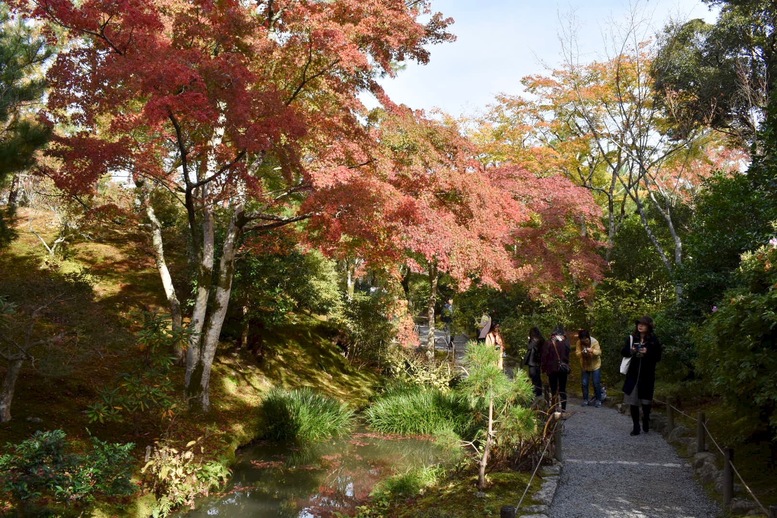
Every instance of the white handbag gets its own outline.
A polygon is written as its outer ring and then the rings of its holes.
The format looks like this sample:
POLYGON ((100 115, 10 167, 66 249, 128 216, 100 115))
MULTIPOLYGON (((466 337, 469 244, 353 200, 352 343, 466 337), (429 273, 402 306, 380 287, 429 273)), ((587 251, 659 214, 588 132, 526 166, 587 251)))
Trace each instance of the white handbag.
MULTIPOLYGON (((620 372, 622 375, 626 375, 628 371, 632 357, 623 357, 620 366, 620 372)), ((633 336, 629 334, 630 344, 630 349, 633 345, 633 336)))

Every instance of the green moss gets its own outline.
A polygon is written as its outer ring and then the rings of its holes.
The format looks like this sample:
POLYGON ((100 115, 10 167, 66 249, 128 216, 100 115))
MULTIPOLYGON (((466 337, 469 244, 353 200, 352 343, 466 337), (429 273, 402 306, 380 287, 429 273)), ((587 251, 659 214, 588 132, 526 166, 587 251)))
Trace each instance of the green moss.
MULTIPOLYGON (((517 472, 490 473, 488 477, 489 486, 485 492, 479 494, 476 487, 477 477, 446 479, 434 486, 424 488, 423 493, 409 498, 400 498, 392 501, 381 508, 369 507, 363 508, 361 516, 365 517, 378 516, 391 516, 395 518, 464 518, 498 516, 503 506, 516 506, 529 481, 530 474, 517 472)), ((532 494, 539 490, 541 480, 535 479, 528 494, 532 494)), ((534 501, 523 501, 522 507, 533 505, 534 501)))

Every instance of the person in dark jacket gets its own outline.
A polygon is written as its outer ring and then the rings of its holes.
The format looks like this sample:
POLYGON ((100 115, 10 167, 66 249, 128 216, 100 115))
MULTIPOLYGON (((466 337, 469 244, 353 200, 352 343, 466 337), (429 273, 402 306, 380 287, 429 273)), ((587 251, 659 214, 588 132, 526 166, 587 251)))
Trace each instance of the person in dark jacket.
POLYGON ((541 370, 542 349, 545 342, 545 339, 538 327, 532 327, 529 333, 529 339, 527 347, 527 351, 524 360, 524 365, 528 366, 529 376, 533 385, 535 397, 540 397, 543 393, 541 370))
POLYGON ((630 404, 630 410, 633 423, 632 436, 640 434, 640 405, 642 409, 642 431, 648 432, 651 407, 654 392, 656 364, 661 360, 662 352, 662 346, 654 331, 654 326, 652 318, 648 316, 643 316, 635 322, 635 331, 627 338, 621 352, 621 356, 631 359, 623 387, 624 397, 624 403, 630 404))
POLYGON ((542 355, 542 371, 548 375, 549 386, 553 401, 553 404, 559 403, 559 408, 561 412, 566 412, 567 399, 566 386, 569 372, 570 346, 568 339, 566 338, 564 328, 559 323, 553 331, 551 336, 543 348, 542 355))

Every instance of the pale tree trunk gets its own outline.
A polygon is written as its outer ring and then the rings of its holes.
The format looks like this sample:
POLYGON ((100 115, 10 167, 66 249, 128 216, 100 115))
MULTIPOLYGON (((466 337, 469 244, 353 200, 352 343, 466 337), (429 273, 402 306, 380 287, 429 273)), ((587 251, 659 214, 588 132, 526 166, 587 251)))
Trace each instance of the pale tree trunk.
POLYGON ((0 392, 0 423, 10 422, 11 418, 11 407, 16 383, 25 358, 16 356, 8 360, 8 365, 2 386, 2 392, 0 392))
POLYGON ((202 411, 210 411, 209 388, 209 383, 212 366, 218 346, 219 339, 228 308, 234 274, 234 262, 241 231, 241 221, 243 214, 243 206, 236 207, 228 227, 219 264, 218 277, 215 284, 213 298, 213 304, 208 313, 207 319, 199 346, 201 350, 195 371, 201 373, 199 379, 191 378, 187 384, 187 391, 190 395, 197 394, 200 400, 202 411))
POLYGON ((346 284, 346 296, 349 301, 353 300, 355 292, 355 270, 356 266, 355 261, 346 260, 346 271, 347 275, 346 284))
POLYGON ((190 389, 200 383, 194 379, 200 380, 202 371, 195 373, 195 369, 201 368, 202 342, 202 332, 206 319, 213 275, 213 270, 215 247, 215 242, 213 216, 209 207, 203 210, 203 218, 199 245, 200 249, 197 255, 198 262, 197 293, 189 327, 190 335, 186 358, 185 384, 187 388, 187 393, 191 398, 190 389))
MULTIPOLYGON (((152 243, 155 255, 155 263, 161 279, 165 295, 169 304, 173 329, 177 331, 182 330, 182 314, 180 301, 178 300, 170 272, 166 262, 161 226, 152 206, 148 205, 146 213, 151 223, 152 243)), ((176 353, 183 353, 182 348, 181 350, 176 353)))
MULTIPOLYGON (((683 258, 683 246, 682 239, 678 233, 672 217, 671 207, 668 202, 666 207, 662 206, 654 193, 650 192, 650 198, 653 204, 665 220, 674 244, 674 267, 669 274, 673 274, 678 268, 682 266, 683 258)), ((678 303, 682 301, 683 295, 683 291, 682 284, 673 278, 676 300, 678 303)), ((666 200, 666 195, 662 193, 662 195, 666 200)))
POLYGON ((493 396, 489 396, 489 401, 488 422, 486 442, 484 448, 483 454, 480 460, 479 466, 478 487, 481 491, 485 488, 485 474, 490 453, 493 441, 493 396))
POLYGON ((430 292, 427 309, 428 320, 427 353, 430 357, 433 356, 435 348, 435 306, 438 294, 438 289, 439 273, 435 263, 430 263, 429 268, 430 292))
MULTIPOLYGON (((156 267, 160 277, 165 295, 169 306, 173 330, 176 332, 183 330, 183 321, 181 305, 176 293, 172 278, 166 260, 161 224, 157 217, 153 207, 148 198, 148 193, 144 185, 138 185, 141 192, 141 201, 146 209, 146 214, 150 222, 152 245, 154 253, 156 267)), ((178 362, 182 362, 184 358, 184 349, 180 343, 178 343, 174 352, 178 362)))

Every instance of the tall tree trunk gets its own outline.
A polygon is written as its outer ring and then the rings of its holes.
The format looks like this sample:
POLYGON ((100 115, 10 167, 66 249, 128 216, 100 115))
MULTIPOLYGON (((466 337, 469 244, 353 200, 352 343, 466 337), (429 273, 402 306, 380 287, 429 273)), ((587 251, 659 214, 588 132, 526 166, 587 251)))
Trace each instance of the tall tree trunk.
POLYGON ((242 320, 240 345, 242 349, 248 350, 249 346, 250 330, 251 332, 250 320, 249 316, 250 310, 249 306, 244 303, 241 307, 242 320))
POLYGON ((212 307, 210 309, 201 342, 202 353, 200 357, 200 366, 197 370, 201 372, 199 380, 191 379, 188 388, 190 393, 198 392, 202 410, 206 412, 210 410, 209 389, 209 383, 212 366, 218 345, 221 332, 228 308, 234 274, 234 261, 241 232, 241 221, 243 214, 243 208, 241 204, 234 212, 227 231, 219 264, 218 277, 215 284, 212 307), (194 381, 199 381, 199 388, 193 385, 194 381))
POLYGON ((11 406, 15 389, 15 385, 24 361, 24 357, 14 357, 8 360, 8 365, 2 386, 2 392, 0 392, 0 423, 4 423, 11 420, 11 406))
POLYGON ((346 283, 346 296, 349 301, 353 300, 355 292, 355 273, 356 265, 355 261, 346 260, 346 272, 347 276, 346 283))
POLYGON ((199 386, 202 375, 203 331, 206 319, 213 280, 213 269, 215 249, 215 242, 213 216, 210 208, 206 208, 203 212, 203 218, 200 237, 199 248, 197 256, 198 262, 197 293, 189 329, 190 333, 186 361, 185 383, 187 395, 192 402, 197 396, 198 390, 194 388, 199 386))
POLYGON ((430 295, 428 301, 427 311, 428 319, 427 354, 433 355, 435 348, 435 309, 438 293, 439 272, 434 262, 430 262, 429 267, 430 295))
MULTIPOLYGON (((155 261, 169 306, 173 330, 176 332, 182 330, 183 322, 181 305, 178 299, 169 269, 166 262, 164 246, 161 225, 156 215, 153 207, 147 198, 147 193, 143 193, 142 197, 151 226, 151 230, 152 244, 155 256, 155 261)), ((184 349, 181 343, 178 343, 174 352, 178 362, 182 362, 184 355, 184 349)))
POLYGON ((8 207, 11 211, 15 211, 18 206, 18 199, 21 186, 20 174, 14 174, 11 182, 8 199, 8 207))

